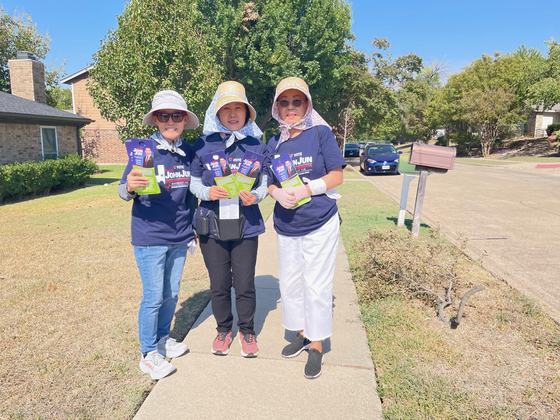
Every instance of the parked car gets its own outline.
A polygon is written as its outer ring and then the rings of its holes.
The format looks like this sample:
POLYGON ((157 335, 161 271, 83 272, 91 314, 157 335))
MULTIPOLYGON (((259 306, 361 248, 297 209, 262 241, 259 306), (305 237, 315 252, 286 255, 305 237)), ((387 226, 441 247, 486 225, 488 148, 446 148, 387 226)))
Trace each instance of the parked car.
POLYGON ((366 144, 367 143, 362 141, 358 143, 358 145, 360 149, 364 149, 366 145, 366 144))
POLYGON ((360 149, 358 145, 354 143, 346 143, 345 146, 344 153, 344 157, 349 157, 354 156, 358 157, 360 153, 360 149))
POLYGON ((392 144, 369 143, 360 157, 360 171, 364 172, 367 174, 373 173, 378 174, 387 173, 394 174, 398 174, 399 155, 402 154, 402 151, 397 152, 392 144))

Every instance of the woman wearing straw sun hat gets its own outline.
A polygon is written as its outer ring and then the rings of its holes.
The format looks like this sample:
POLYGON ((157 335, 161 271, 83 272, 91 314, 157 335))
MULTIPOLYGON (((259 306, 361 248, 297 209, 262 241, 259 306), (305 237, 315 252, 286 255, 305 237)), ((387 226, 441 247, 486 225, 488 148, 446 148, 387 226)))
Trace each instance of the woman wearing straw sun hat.
POLYGON ((191 190, 201 201, 195 215, 195 225, 204 259, 211 280, 211 301, 213 313, 217 323, 217 335, 213 342, 212 352, 217 355, 227 355, 232 341, 233 320, 231 298, 231 286, 235 289, 241 355, 250 358, 259 355, 254 328, 254 316, 256 308, 256 297, 254 281, 258 242, 258 236, 264 232, 264 223, 258 205, 267 195, 267 179, 265 174, 257 175, 251 191, 241 191, 238 198, 228 199, 228 192, 224 188, 217 186, 208 159, 214 153, 224 153, 229 169, 235 174, 239 169, 246 152, 252 152, 262 156, 267 148, 261 140, 262 133, 254 121, 257 114, 246 98, 244 86, 231 80, 219 85, 212 102, 206 112, 203 131, 204 135, 195 142, 191 190), (226 219, 225 210, 234 215, 226 219))
POLYGON ((171 323, 175 312, 183 269, 188 250, 194 253, 195 237, 192 227, 192 208, 196 200, 189 190, 192 148, 179 137, 184 129, 194 129, 200 124, 195 114, 188 110, 186 102, 177 92, 170 90, 157 92, 152 101, 152 108, 143 119, 143 125, 155 126, 159 129, 151 136, 153 164, 161 192, 157 194, 137 195, 134 189, 148 185, 148 178, 142 176, 140 171, 132 169, 131 163, 126 167, 118 189, 119 196, 127 201, 133 200, 131 224, 131 241, 142 282, 143 294, 138 317, 142 357, 139 366, 142 371, 151 375, 152 379, 161 379, 174 371, 175 367, 164 358, 175 358, 187 352, 187 345, 169 337, 171 323))
POLYGON ((303 350, 310 349, 303 376, 309 379, 317 378, 322 373, 323 354, 322 341, 332 335, 332 288, 335 262, 338 244, 339 220, 336 198, 339 197, 334 188, 343 182, 342 170, 346 165, 331 129, 313 108, 311 96, 307 84, 301 78, 291 77, 282 80, 277 86, 273 105, 272 115, 280 124, 280 133, 269 141, 265 163, 266 168, 270 168, 270 161, 288 153, 294 162, 295 169, 305 185, 299 187, 283 188, 275 181, 273 173, 269 170, 269 193, 277 202, 274 209, 274 225, 277 235, 279 270, 283 326, 288 330, 296 332, 296 338, 282 350, 282 355, 287 358, 297 357, 303 350), (294 208, 299 201, 307 197, 312 197, 309 202, 294 208))

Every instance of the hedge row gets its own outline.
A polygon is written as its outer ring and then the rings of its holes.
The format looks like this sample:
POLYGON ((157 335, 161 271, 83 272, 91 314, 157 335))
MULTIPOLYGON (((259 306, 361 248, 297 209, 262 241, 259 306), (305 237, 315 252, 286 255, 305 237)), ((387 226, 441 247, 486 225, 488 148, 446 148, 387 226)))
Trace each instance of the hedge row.
POLYGON ((560 123, 555 123, 548 125, 548 126, 546 130, 547 135, 549 136, 555 131, 559 131, 560 129, 560 123))
POLYGON ((62 190, 78 186, 83 185, 98 168, 95 162, 89 159, 83 159, 77 155, 69 155, 55 160, 48 160, 40 162, 35 162, 31 161, 22 163, 16 163, 0 166, 0 202, 6 199, 18 199, 22 197, 30 195, 47 194, 51 191, 56 190, 62 190))

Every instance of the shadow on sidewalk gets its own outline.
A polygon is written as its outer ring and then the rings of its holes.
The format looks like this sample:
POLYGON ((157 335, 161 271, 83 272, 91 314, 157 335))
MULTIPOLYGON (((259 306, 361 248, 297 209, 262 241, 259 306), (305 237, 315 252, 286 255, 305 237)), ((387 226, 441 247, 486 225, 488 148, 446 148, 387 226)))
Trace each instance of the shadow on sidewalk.
POLYGON ((180 342, 182 342, 197 320, 201 323, 209 316, 206 315, 202 320, 198 318, 204 311, 210 298, 210 289, 195 293, 194 295, 180 303, 180 308, 175 314, 175 320, 170 335, 180 342))
POLYGON ((255 276, 255 285, 257 297, 256 300, 256 311, 254 319, 254 327, 257 337, 261 332, 265 322, 270 312, 277 309, 280 298, 279 282, 276 277, 269 275, 255 276))

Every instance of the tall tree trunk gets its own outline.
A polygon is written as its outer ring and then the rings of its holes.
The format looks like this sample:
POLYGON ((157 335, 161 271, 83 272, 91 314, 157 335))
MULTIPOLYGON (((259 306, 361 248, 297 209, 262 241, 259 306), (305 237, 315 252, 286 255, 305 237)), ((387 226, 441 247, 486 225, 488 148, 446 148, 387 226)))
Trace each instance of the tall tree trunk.
POLYGON ((272 105, 270 105, 263 119, 260 124, 258 124, 260 129, 264 132, 267 127, 269 126, 272 121, 271 122, 272 112, 272 105))

